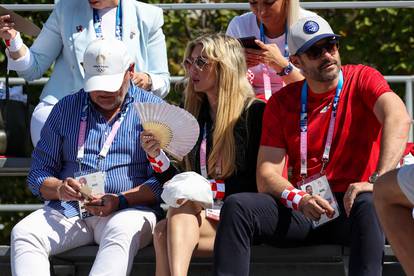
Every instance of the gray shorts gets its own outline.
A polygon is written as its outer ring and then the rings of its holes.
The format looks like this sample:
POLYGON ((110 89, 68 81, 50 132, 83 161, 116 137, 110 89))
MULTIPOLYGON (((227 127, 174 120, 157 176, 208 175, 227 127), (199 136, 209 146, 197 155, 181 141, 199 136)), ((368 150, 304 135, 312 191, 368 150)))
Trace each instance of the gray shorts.
POLYGON ((398 183, 402 191, 410 202, 414 205, 414 164, 410 165, 407 165, 400 168, 398 172, 397 177, 398 183))

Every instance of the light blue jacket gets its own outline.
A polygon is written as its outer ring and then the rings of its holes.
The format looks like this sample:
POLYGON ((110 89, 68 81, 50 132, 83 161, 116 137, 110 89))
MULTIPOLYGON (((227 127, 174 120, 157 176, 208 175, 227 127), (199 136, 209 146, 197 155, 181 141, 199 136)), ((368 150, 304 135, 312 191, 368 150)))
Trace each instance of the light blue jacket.
MULTIPOLYGON (((56 5, 53 11, 43 27, 41 33, 30 48, 30 52, 32 56, 32 62, 29 68, 23 71, 17 71, 19 75, 29 81, 40 78, 55 61, 53 72, 42 93, 40 99, 51 104, 55 103, 66 95, 79 91, 83 86, 84 71, 81 64, 84 52, 89 42, 96 39, 96 34, 93 25, 93 11, 87 0, 60 0, 56 5)), ((153 93, 164 98, 168 93, 170 84, 167 59, 165 37, 161 28, 164 23, 162 9, 155 6, 132 0, 122 0, 123 40, 135 62, 135 71, 140 72, 145 72, 149 73, 153 82, 153 93)))

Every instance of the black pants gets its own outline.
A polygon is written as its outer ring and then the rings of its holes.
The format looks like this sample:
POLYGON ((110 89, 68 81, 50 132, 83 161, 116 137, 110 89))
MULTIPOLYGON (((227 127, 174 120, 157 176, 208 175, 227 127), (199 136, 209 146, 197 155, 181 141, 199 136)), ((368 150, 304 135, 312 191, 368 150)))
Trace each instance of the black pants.
POLYGON ((358 195, 353 205, 349 219, 347 218, 343 206, 343 193, 335 194, 341 213, 339 217, 334 220, 314 229, 310 219, 304 217, 302 213, 286 208, 270 195, 258 193, 242 193, 232 195, 226 199, 221 212, 221 217, 216 236, 214 251, 214 275, 233 275, 238 276, 249 275, 250 253, 251 244, 267 243, 278 247, 290 247, 317 244, 333 244, 348 245, 351 249, 349 267, 349 276, 376 276, 381 275, 382 269, 383 250, 385 239, 375 212, 371 193, 362 193, 358 195))

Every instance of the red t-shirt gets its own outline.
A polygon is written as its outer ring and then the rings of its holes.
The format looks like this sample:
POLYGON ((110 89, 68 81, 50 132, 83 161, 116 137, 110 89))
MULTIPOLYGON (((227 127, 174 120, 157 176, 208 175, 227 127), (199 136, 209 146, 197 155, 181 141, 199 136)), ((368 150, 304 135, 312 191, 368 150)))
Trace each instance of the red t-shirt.
MULTIPOLYGON (((373 112, 373 107, 380 95, 392 91, 382 75, 376 70, 370 67, 362 65, 346 65, 342 67, 344 82, 338 106, 329 162, 326 167, 326 175, 334 192, 344 192, 351 183, 361 181, 366 181, 375 170, 379 156, 380 146, 380 139, 382 126, 373 112)), ((302 81, 293 83, 283 88, 269 99, 264 113, 262 130, 261 145, 266 146, 282 148, 286 150, 289 160, 289 165, 292 169, 292 177, 291 182, 295 185, 300 179, 300 109, 302 81)), ((308 139, 307 168, 309 176, 319 173, 322 165, 321 159, 323 155, 332 108, 331 107, 336 89, 322 94, 316 94, 311 91, 308 92, 308 139)))

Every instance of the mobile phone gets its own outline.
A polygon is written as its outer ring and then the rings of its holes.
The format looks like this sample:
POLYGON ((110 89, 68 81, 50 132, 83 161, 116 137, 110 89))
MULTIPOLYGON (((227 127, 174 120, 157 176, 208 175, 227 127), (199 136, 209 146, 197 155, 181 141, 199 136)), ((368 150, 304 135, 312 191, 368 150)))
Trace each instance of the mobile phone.
POLYGON ((255 43, 255 41, 257 38, 253 36, 248 36, 250 37, 245 37, 239 38, 240 43, 241 43, 244 48, 256 49, 259 50, 261 49, 260 46, 255 43))

